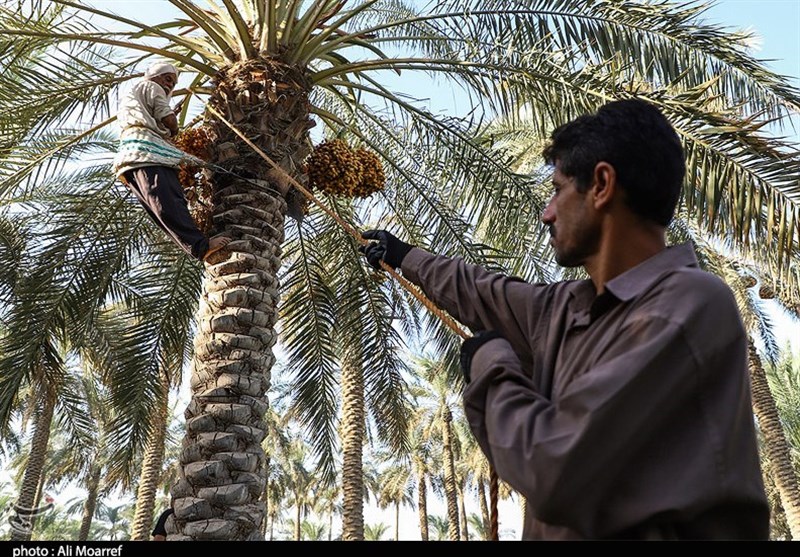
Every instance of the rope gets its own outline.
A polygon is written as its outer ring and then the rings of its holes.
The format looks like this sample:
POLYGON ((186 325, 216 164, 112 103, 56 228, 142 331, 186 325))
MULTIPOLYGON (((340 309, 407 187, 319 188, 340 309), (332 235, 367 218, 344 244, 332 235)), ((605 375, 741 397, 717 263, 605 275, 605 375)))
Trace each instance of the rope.
MULTIPOLYGON (((209 103, 206 108, 220 120, 263 159, 287 178, 289 182, 311 202, 315 204, 336 222, 361 245, 365 246, 371 243, 362 237, 359 232, 316 198, 313 194, 290 175, 214 108, 209 103)), ((399 274, 391 266, 380 260, 380 267, 396 280, 421 303, 444 322, 451 329, 463 339, 469 338, 468 334, 456 323, 454 319, 432 303, 415 285, 399 274)), ((497 503, 498 491, 498 479, 494 469, 490 467, 490 501, 491 505, 490 516, 491 539, 495 541, 499 540, 497 503)))
POLYGON ((498 477, 494 469, 490 467, 490 501, 491 505, 490 524, 490 540, 496 541, 499 540, 499 525, 497 507, 497 503, 499 499, 499 482, 498 477))

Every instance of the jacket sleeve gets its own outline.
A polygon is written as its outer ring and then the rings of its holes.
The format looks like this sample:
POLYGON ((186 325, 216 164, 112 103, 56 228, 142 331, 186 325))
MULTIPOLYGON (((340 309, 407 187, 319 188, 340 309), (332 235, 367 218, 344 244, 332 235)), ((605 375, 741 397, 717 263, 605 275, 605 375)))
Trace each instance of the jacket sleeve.
POLYGON ((552 285, 534 285, 515 277, 488 272, 478 266, 468 264, 462 259, 434 255, 415 247, 403 260, 402 269, 404 277, 421 288, 430 300, 472 330, 496 330, 512 343, 515 349, 525 353, 530 352, 530 329, 545 313, 545 293, 553 289, 552 285))
POLYGON ((174 113, 170 105, 166 94, 161 86, 154 82, 148 81, 146 87, 146 97, 149 105, 148 108, 158 123, 161 119, 174 113))
POLYGON ((568 526, 588 537, 603 536, 619 517, 601 516, 623 471, 635 465, 637 451, 697 392, 698 363, 679 325, 657 317, 633 321, 625 326, 600 363, 574 380, 555 403, 538 394, 530 378, 521 368, 519 359, 506 339, 494 339, 481 346, 472 359, 471 380, 464 392, 465 413, 473 433, 498 475, 525 496, 538 519, 548 523, 568 526))

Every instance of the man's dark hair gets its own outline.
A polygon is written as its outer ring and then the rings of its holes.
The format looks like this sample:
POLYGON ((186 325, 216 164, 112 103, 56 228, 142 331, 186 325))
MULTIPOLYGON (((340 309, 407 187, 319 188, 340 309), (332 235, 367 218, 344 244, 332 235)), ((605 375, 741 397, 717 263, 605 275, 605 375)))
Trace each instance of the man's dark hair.
POLYGON ((615 168, 619 186, 625 191, 627 204, 637 214, 666 227, 671 221, 679 198, 686 168, 683 150, 679 138, 669 122, 655 106, 638 98, 607 103, 594 114, 584 115, 556 129, 543 153, 546 163, 554 165, 558 162, 562 173, 576 180, 577 189, 582 192, 588 190, 596 164, 604 160, 615 168))

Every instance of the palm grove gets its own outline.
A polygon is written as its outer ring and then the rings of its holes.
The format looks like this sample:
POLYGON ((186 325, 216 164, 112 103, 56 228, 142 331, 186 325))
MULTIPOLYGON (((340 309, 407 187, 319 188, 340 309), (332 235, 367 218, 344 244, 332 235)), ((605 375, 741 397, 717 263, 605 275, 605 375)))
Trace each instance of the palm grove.
MULTIPOLYGON (((295 189, 285 197, 257 147, 300 184, 309 185, 304 166, 316 141, 335 138, 377 155, 387 180, 383 190, 362 199, 316 191, 322 203, 357 231, 377 222, 419 245, 531 279, 547 280, 558 274, 538 220, 549 191, 537 154, 552 128, 612 99, 638 96, 654 102, 670 117, 684 143, 689 170, 672 239, 694 239, 705 268, 722 275, 733 288, 752 336, 751 364, 754 399, 766 463, 791 536, 800 538, 800 495, 791 449, 764 371, 779 353, 760 299, 773 298, 800 316, 800 159, 795 145, 764 130, 766 122, 784 123, 800 110, 800 93, 747 52, 748 36, 701 22, 701 3, 562 0, 412 1, 390 0, 164 0, 164 21, 136 21, 84 0, 6 1, 0 11, 0 131, 0 302, 0 423, 5 453, 26 455, 16 506, 34 510, 48 480, 50 431, 69 436, 68 450, 59 458, 92 494, 102 485, 137 491, 131 538, 146 539, 153 521, 156 491, 169 480, 179 539, 261 540, 276 511, 268 474, 275 468, 286 425, 269 407, 270 385, 281 379, 289 393, 286 413, 300 424, 314 482, 341 494, 342 539, 364 539, 365 447, 378 443, 414 474, 422 502, 426 483, 418 410, 409 378, 435 370, 457 394, 456 357, 460 339, 392 280, 363 266, 354 237, 315 205, 304 205, 295 189), (233 236, 230 252, 204 269, 167 243, 112 174, 110 162, 117 145, 114 118, 118 96, 152 61, 166 59, 181 68, 182 124, 203 127, 211 139, 214 231, 233 236), (182 384, 185 366, 191 387, 176 478, 163 479, 169 393, 182 384), (459 114, 433 110, 419 98, 419 79, 461 92, 469 107, 459 114), (418 366, 402 356, 404 342, 424 337, 436 358, 418 366), (276 367, 273 346, 279 339, 286 360, 276 367), (301 220, 286 216, 293 205, 301 206, 301 220)), ((456 506, 457 481, 446 480, 450 538, 458 539, 465 513, 456 506)), ((482 487, 489 473, 478 457, 468 474, 482 487)), ((84 511, 90 523, 96 499, 89 496, 84 511)), ((18 528, 13 539, 29 539, 30 531, 18 528)), ((406 502, 402 487, 391 500, 406 502)))

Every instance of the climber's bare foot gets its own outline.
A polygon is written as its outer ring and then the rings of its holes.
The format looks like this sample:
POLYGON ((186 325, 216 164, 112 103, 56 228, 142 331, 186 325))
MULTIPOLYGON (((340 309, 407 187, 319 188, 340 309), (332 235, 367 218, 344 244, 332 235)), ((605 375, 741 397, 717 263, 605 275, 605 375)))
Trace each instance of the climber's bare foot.
POLYGON ((204 260, 207 261, 210 256, 223 248, 227 245, 233 240, 230 236, 219 235, 209 239, 209 248, 204 256, 204 260))

